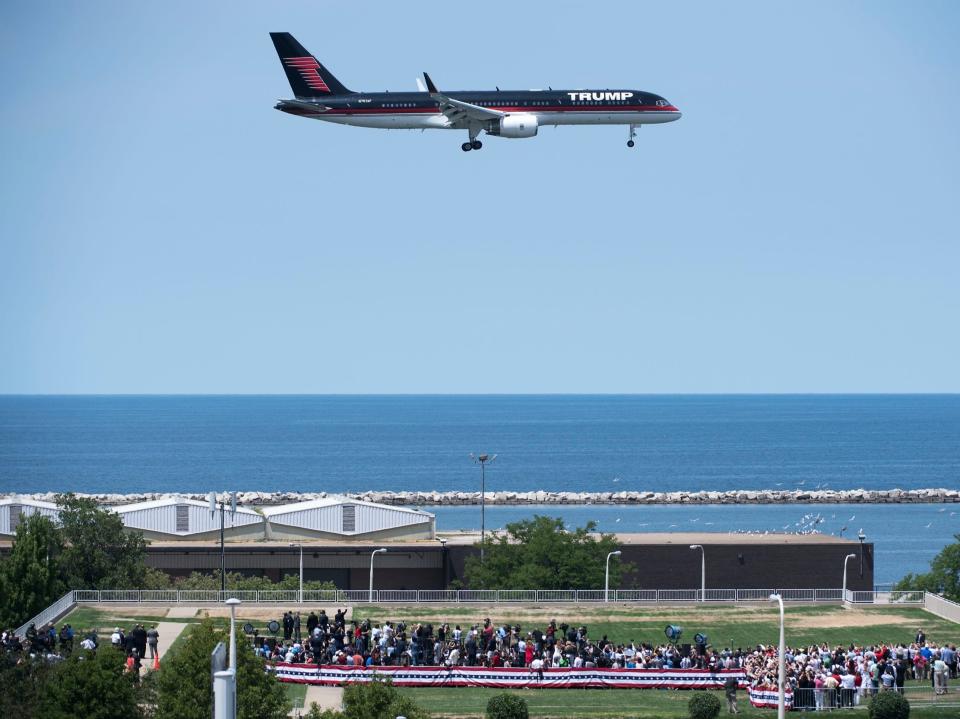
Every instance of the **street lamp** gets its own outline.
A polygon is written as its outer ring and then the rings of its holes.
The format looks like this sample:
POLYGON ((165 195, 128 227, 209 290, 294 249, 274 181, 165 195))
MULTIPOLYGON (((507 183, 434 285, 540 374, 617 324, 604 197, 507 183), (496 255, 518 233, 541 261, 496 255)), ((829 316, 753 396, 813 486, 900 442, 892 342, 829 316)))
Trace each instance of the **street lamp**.
POLYGON ((694 544, 689 546, 691 550, 696 549, 700 549, 702 554, 701 569, 701 595, 700 600, 701 602, 705 601, 706 582, 705 563, 705 551, 703 546, 698 544, 694 544))
POLYGON ((612 556, 621 556, 621 551, 617 550, 609 553, 606 558, 605 587, 604 598, 604 603, 608 602, 609 586, 609 580, 610 560, 612 556))
POLYGON ((231 704, 232 708, 232 717, 229 719, 236 719, 237 705, 237 670, 236 647, 236 609, 237 605, 241 604, 241 600, 231 597, 224 602, 229 606, 231 619, 230 624, 229 665, 229 670, 232 675, 231 679, 232 689, 232 700, 231 704))
POLYGON ((847 601, 847 565, 849 560, 856 558, 856 555, 851 553, 851 554, 846 555, 844 562, 843 576, 842 585, 842 601, 845 602, 847 601))
POLYGON ((785 719, 785 647, 784 624, 784 606, 781 594, 770 594, 769 600, 778 602, 780 615, 779 648, 779 658, 778 662, 779 666, 778 691, 778 719, 785 719))
POLYGON ((387 548, 380 548, 375 550, 371 554, 370 563, 369 586, 369 595, 368 602, 372 604, 373 602, 373 578, 374 558, 376 554, 388 552, 387 548))
POLYGON ((302 605, 303 599, 304 569, 303 566, 303 544, 291 543, 287 546, 291 548, 299 548, 299 582, 298 603, 302 605))
POLYGON ((862 528, 858 532, 858 537, 860 544, 860 563, 859 574, 860 578, 863 578, 863 557, 864 543, 866 536, 862 528))
POLYGON ((485 521, 485 465, 494 461, 497 457, 496 453, 492 455, 484 454, 475 455, 471 453, 470 456, 472 460, 480 464, 481 468, 481 547, 480 552, 481 564, 484 560, 485 521))
MULTIPOLYGON (((221 593, 225 593, 225 507, 226 503, 225 499, 219 500, 220 523, 220 565, 221 593)), ((211 517, 215 516, 217 509, 218 498, 215 492, 210 492, 208 496, 211 517)), ((232 522, 237 509, 237 492, 230 492, 230 509, 232 522)))

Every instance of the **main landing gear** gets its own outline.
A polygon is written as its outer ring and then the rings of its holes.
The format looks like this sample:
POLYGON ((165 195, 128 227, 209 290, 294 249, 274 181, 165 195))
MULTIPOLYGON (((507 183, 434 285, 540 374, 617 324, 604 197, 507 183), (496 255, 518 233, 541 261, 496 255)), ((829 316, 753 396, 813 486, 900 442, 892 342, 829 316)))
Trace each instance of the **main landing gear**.
POLYGON ((477 139, 478 136, 481 131, 481 127, 476 127, 472 126, 468 128, 468 142, 466 142, 461 145, 461 149, 465 152, 472 150, 480 150, 482 147, 482 142, 477 139))
POLYGON ((628 139, 627 144, 628 148, 632 148, 635 146, 634 137, 636 136, 636 132, 637 126, 633 124, 630 124, 629 127, 628 139))

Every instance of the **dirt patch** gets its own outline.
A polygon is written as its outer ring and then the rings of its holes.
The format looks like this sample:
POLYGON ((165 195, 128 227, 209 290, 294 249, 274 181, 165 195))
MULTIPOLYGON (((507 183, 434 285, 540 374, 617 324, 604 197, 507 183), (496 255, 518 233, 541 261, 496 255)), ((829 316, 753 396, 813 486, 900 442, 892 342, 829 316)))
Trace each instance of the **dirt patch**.
POLYGON ((870 627, 886 625, 910 625, 916 622, 916 618, 899 615, 853 609, 845 610, 838 609, 834 611, 815 615, 802 615, 791 617, 787 612, 786 623, 790 627, 802 629, 834 628, 855 627, 870 627))

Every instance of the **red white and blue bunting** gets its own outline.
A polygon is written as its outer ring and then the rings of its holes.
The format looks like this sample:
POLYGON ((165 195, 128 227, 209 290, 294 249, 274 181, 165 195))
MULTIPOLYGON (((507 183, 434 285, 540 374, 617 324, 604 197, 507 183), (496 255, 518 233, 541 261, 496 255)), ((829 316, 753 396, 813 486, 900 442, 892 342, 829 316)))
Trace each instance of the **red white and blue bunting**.
MULTIPOLYGON (((777 708, 778 704, 778 691, 776 687, 771 687, 757 686, 748 688, 749 700, 752 706, 760 708, 777 708)), ((788 709, 792 708, 793 698, 792 688, 785 691, 785 707, 788 709)))
POLYGON ((272 667, 279 681, 334 686, 357 682, 369 682, 374 679, 390 678, 394 685, 408 687, 454 687, 463 686, 505 688, 631 688, 722 689, 727 677, 734 676, 739 680, 741 687, 746 687, 746 678, 743 670, 724 670, 717 672, 693 669, 603 669, 551 668, 538 673, 528 668, 486 668, 459 666, 450 668, 430 666, 404 667, 347 667, 332 665, 295 664, 279 663, 272 667))

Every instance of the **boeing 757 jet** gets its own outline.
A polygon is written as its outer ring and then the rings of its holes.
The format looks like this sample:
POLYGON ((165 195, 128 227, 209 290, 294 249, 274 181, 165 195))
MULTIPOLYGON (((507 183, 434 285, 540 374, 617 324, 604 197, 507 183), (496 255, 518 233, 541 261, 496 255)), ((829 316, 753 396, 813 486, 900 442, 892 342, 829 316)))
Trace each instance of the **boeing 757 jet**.
POLYGON ((536 136, 540 126, 551 125, 628 125, 627 147, 634 147, 635 130, 642 125, 670 122, 681 118, 681 112, 666 99, 650 92, 626 89, 580 90, 476 91, 440 92, 427 73, 417 80, 420 92, 367 93, 350 91, 290 34, 270 33, 295 97, 279 101, 275 108, 286 113, 342 124, 364 127, 394 129, 442 129, 465 130, 469 140, 461 145, 462 151, 481 150, 480 133, 503 138, 527 138, 536 136))

